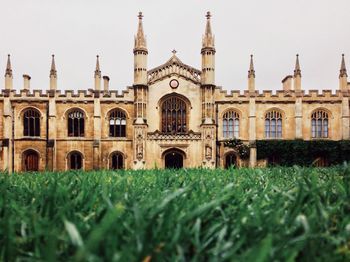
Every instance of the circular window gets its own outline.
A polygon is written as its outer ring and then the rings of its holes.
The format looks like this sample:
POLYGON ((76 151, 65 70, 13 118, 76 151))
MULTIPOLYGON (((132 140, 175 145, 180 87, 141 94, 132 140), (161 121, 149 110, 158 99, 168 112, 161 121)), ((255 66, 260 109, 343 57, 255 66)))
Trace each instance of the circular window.
POLYGON ((179 86, 179 82, 175 79, 172 79, 169 84, 171 88, 175 89, 176 88, 179 86))

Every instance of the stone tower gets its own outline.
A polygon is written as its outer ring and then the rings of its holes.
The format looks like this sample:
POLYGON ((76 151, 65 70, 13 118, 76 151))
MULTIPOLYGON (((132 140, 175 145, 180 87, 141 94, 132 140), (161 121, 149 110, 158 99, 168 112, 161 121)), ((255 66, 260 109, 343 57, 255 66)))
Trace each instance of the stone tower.
POLYGON ((148 53, 146 40, 143 29, 143 25, 142 21, 143 17, 142 12, 139 12, 138 19, 138 27, 133 50, 134 56, 134 81, 133 85, 134 91, 134 106, 135 110, 134 131, 134 168, 138 169, 140 168, 144 168, 145 164, 145 141, 147 132, 146 113, 146 107, 148 99, 148 90, 147 67, 147 59, 148 53))
POLYGON ((202 59, 201 87, 202 113, 202 122, 201 129, 202 127, 203 150, 203 166, 210 168, 214 168, 216 160, 216 142, 215 144, 216 136, 216 127, 214 118, 215 107, 214 109, 215 73, 215 51, 214 35, 212 34, 211 23, 211 16, 210 12, 207 12, 206 17, 207 18, 205 32, 202 39, 202 47, 201 51, 202 59))

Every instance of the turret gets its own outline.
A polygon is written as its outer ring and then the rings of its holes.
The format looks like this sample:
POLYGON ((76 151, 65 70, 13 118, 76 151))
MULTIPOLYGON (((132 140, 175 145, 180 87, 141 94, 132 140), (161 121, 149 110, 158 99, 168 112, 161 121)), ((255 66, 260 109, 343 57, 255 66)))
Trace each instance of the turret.
POLYGON ((95 86, 95 91, 100 91, 101 89, 101 74, 99 60, 99 55, 97 55, 96 58, 96 66, 94 74, 95 83, 94 88, 95 86))
POLYGON ((345 62, 344 54, 342 54, 341 67, 340 66, 339 83, 339 89, 343 91, 347 90, 347 76, 348 78, 345 62))
POLYGON ((56 90, 57 88, 57 70, 56 70, 54 54, 53 53, 52 57, 50 73, 50 90, 56 90))
POLYGON ((248 73, 248 87, 249 93, 254 93, 255 91, 255 73, 253 59, 253 55, 251 55, 250 61, 250 65, 248 73))
POLYGON ((142 21, 143 17, 142 12, 139 12, 138 18, 139 20, 137 33, 135 37, 134 50, 133 48, 134 58, 134 85, 147 85, 147 57, 148 53, 146 40, 143 29, 143 25, 142 21))
POLYGON ((299 60, 299 56, 297 53, 296 57, 296 61, 294 73, 294 78, 293 76, 294 82, 294 89, 296 92, 300 92, 301 90, 301 72, 299 60))
POLYGON ((11 90, 13 87, 13 76, 12 71, 10 58, 10 54, 8 54, 7 64, 5 72, 5 89, 7 90, 11 90))
POLYGON ((214 37, 212 33, 211 26, 211 21, 210 23, 211 15, 208 11, 206 16, 207 20, 205 32, 202 39, 202 47, 201 51, 202 59, 202 72, 201 79, 202 85, 215 85, 215 55, 216 49, 215 51, 214 37))

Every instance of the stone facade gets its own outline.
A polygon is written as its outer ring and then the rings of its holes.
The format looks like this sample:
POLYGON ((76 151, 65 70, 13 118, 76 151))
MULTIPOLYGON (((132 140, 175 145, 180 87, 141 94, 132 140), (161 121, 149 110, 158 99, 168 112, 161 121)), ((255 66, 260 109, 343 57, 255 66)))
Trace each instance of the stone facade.
POLYGON ((301 71, 298 56, 297 56, 294 74, 283 78, 283 88, 275 93, 271 91, 258 91, 255 87, 255 73, 252 56, 248 73, 247 90, 242 93, 235 91, 227 92, 215 84, 215 45, 210 22, 210 13, 207 14, 206 26, 202 41, 202 69, 199 70, 185 64, 177 57, 175 50, 169 60, 161 66, 148 70, 147 62, 148 50, 143 30, 142 17, 140 12, 134 50, 134 84, 121 93, 109 89, 107 76, 102 77, 98 57, 96 65, 94 90, 63 91, 57 90, 57 72, 53 55, 50 73, 50 89, 46 91, 30 90, 30 76, 24 75, 24 87, 18 92, 12 87, 12 69, 9 55, 5 75, 5 87, 0 94, 0 169, 15 172, 29 170, 67 170, 73 168, 81 168, 85 170, 118 168, 135 169, 174 166, 215 168, 228 166, 228 164, 253 167, 257 165, 255 141, 262 139, 323 139, 334 140, 349 139, 349 91, 350 85, 347 81, 347 74, 343 55, 339 77, 339 88, 335 94, 328 90, 303 92, 301 85, 301 71), (250 147, 250 160, 241 160, 234 150, 223 146, 223 142, 233 137, 239 138, 250 147), (118 135, 111 135, 111 113, 119 111, 123 115, 114 122, 118 135), (69 128, 71 112, 80 112, 82 116, 83 126, 76 122, 69 128), (31 135, 29 130, 40 127, 37 135, 31 135), (28 111, 36 115, 35 121, 27 117, 28 111), (79 129, 80 134, 76 137, 70 128, 79 129), (165 106, 167 102, 169 107, 167 112, 165 106))

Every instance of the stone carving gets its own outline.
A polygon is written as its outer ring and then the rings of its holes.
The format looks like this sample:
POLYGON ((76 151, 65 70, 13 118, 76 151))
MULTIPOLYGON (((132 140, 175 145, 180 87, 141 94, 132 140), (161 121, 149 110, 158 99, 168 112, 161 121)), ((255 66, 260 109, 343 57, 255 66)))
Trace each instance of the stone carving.
POLYGON ((157 131, 150 133, 147 134, 147 138, 150 140, 200 140, 201 138, 201 133, 198 133, 191 130, 188 133, 184 134, 169 134, 161 133, 158 129, 157 131))
POLYGON ((207 160, 210 160, 212 157, 212 147, 210 145, 206 145, 205 150, 205 156, 207 160))

